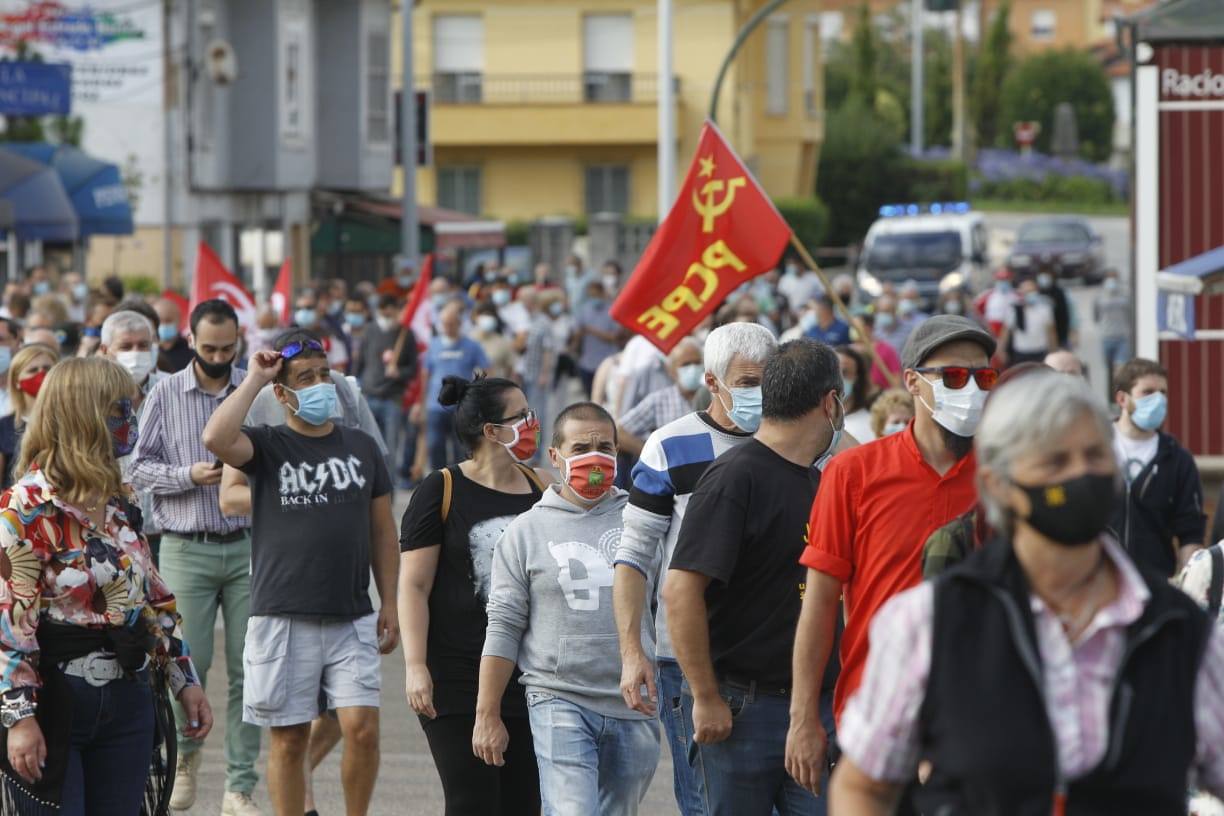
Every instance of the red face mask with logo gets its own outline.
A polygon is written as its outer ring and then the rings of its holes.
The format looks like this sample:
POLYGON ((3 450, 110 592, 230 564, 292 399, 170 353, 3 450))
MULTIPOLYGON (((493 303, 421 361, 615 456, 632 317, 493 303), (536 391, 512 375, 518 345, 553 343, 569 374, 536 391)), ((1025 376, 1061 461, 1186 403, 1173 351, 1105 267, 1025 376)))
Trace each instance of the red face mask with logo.
POLYGON ((48 372, 44 370, 19 380, 17 384, 19 389, 28 395, 32 398, 36 398, 46 378, 48 372))
POLYGON ((564 481, 583 501, 593 504, 602 499, 614 486, 617 469, 617 459, 612 455, 596 451, 561 459, 564 464, 564 481))
POLYGON ((514 433, 514 439, 508 443, 501 443, 518 463, 525 463, 534 457, 538 449, 540 430, 540 423, 533 413, 513 425, 509 426, 514 433))

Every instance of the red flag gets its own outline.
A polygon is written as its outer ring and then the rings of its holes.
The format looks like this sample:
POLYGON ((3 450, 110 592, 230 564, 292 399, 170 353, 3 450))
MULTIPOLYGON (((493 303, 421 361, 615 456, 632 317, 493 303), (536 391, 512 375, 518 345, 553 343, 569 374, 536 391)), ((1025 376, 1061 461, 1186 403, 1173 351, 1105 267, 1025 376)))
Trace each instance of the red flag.
POLYGON ((186 331, 189 325, 190 309, 190 304, 188 300, 175 290, 167 289, 162 292, 161 297, 175 303, 178 308, 180 316, 179 329, 181 333, 186 331))
POLYGON ((641 334, 666 353, 721 304, 730 293, 745 282, 773 268, 792 235, 789 226, 712 122, 706 122, 701 134, 698 149, 675 204, 646 249, 633 274, 611 308, 612 317, 631 330, 641 334))
POLYGON ((292 278, 291 261, 288 257, 283 262, 274 288, 270 298, 270 305, 277 316, 280 325, 285 326, 289 325, 291 294, 292 296, 292 278))
POLYGON ((431 310, 425 306, 432 277, 434 259, 432 253, 426 255, 423 260, 419 276, 410 294, 400 319, 401 326, 412 329, 419 342, 427 343, 430 335, 431 310))
POLYGON ((244 328, 255 325, 257 311, 254 298, 238 278, 229 271, 207 244, 201 242, 198 249, 196 267, 192 283, 190 308, 194 309, 201 302, 215 298, 224 300, 230 304, 238 314, 240 326, 244 328))

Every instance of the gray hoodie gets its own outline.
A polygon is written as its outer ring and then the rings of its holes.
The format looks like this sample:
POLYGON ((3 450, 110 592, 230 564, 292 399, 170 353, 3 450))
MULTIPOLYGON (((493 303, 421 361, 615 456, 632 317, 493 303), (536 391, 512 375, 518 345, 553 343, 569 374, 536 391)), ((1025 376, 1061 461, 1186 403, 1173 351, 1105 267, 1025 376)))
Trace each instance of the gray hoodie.
MULTIPOLYGON (((616 488, 598 504, 586 511, 561 496, 554 485, 531 510, 517 517, 507 528, 495 548, 488 604, 488 626, 482 655, 500 657, 517 663, 527 690, 549 693, 604 716, 625 719, 650 719, 626 706, 620 692, 621 663, 612 600, 613 560, 622 531, 622 513, 629 494, 616 488)), ((643 614, 642 641, 649 657, 654 657, 650 614, 643 614)))

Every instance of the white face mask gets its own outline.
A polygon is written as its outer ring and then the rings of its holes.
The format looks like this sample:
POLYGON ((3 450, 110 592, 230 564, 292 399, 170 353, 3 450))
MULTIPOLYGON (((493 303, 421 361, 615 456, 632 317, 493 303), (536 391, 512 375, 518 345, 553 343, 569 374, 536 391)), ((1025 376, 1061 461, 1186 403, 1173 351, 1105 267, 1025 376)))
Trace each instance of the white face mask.
POLYGON ((966 386, 958 390, 949 389, 943 383, 941 379, 929 380, 924 379, 933 386, 934 409, 919 395, 919 400, 931 412, 935 422, 958 436, 969 438, 974 436, 981 419, 988 392, 980 390, 972 376, 966 386))
POLYGON ((377 318, 376 317, 377 324, 382 332, 387 333, 391 332, 395 327, 397 322, 394 317, 389 317, 379 314, 377 318))
POLYGON ((144 382, 155 365, 155 358, 152 352, 148 351, 133 350, 129 351, 117 352, 115 356, 118 363, 128 370, 133 379, 138 385, 144 382))

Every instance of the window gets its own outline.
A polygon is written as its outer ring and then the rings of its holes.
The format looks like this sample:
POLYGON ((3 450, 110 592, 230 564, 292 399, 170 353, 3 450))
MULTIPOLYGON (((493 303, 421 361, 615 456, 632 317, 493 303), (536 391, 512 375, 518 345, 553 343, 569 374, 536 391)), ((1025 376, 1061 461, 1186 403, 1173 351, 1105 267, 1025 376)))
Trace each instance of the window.
POLYGON ((820 118, 820 107, 817 95, 818 89, 817 72, 819 68, 819 55, 822 47, 821 36, 821 21, 819 17, 809 17, 805 22, 804 29, 803 52, 803 78, 804 108, 806 116, 810 119, 820 118))
POLYGON ((390 137, 391 114, 389 108, 391 94, 390 85, 389 34, 385 31, 372 31, 367 34, 366 113, 366 138, 369 143, 378 144, 386 144, 390 137))
POLYGON ((632 97, 633 34, 633 18, 627 14, 592 14, 584 17, 584 99, 589 102, 629 102, 632 97))
POLYGON ((1049 41, 1054 39, 1056 26, 1056 13, 1051 10, 1037 10, 1032 13, 1030 35, 1033 40, 1049 41))
POLYGON ((837 11, 826 11, 819 14, 821 37, 826 43, 842 39, 844 24, 844 16, 843 12, 837 11))
POLYGON ((768 20, 766 32, 766 97, 765 106, 767 115, 784 116, 788 113, 789 69, 789 23, 785 17, 773 17, 768 20))
POLYGON ((289 145, 298 146, 306 143, 311 129, 309 125, 312 115, 308 90, 312 85, 308 55, 308 23, 305 18, 292 16, 285 19, 280 30, 281 47, 280 116, 280 135, 283 142, 289 145))
POLYGON ((629 167, 622 165, 599 165, 587 167, 585 177, 586 214, 591 215, 603 212, 627 214, 629 198, 629 167))
POLYGON ((479 167, 468 166, 466 167, 439 167, 437 171, 437 200, 440 207, 474 215, 481 214, 481 171, 479 167))
POLYGON ((483 18, 472 15, 441 15, 434 18, 434 100, 441 103, 478 103, 482 100, 484 41, 483 18))

